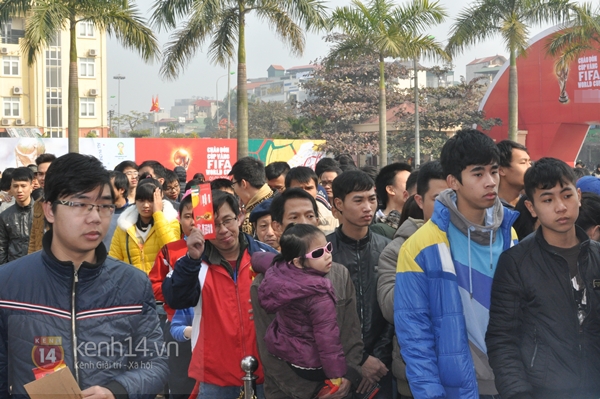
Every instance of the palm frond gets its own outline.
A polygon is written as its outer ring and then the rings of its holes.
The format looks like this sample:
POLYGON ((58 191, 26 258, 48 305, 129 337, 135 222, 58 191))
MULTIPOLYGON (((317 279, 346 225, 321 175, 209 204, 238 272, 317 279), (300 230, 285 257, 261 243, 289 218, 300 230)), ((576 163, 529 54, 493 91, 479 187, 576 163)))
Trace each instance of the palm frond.
POLYGON ((327 16, 328 12, 328 8, 325 1, 319 0, 278 0, 277 3, 281 9, 289 15, 291 19, 302 25, 308 32, 315 32, 324 29, 330 29, 329 21, 327 16))
POLYGON ((400 6, 393 11, 392 18, 393 23, 402 27, 407 31, 418 33, 434 25, 442 23, 448 15, 446 9, 440 5, 439 1, 419 0, 415 0, 410 3, 400 6))
POLYGON ((28 0, 2 0, 0 3, 0 23, 5 22, 14 17, 23 17, 31 9, 32 5, 32 1, 28 0))
POLYGON ((500 19, 497 13, 497 10, 493 9, 487 0, 481 0, 461 11, 456 19, 456 21, 451 28, 450 35, 446 50, 449 54, 453 56, 462 52, 468 47, 489 38, 498 32, 500 28, 497 24, 500 19))
POLYGON ((256 9, 256 13, 259 19, 271 24, 277 34, 291 50, 294 55, 302 55, 305 44, 305 39, 303 31, 301 27, 295 23, 285 11, 275 5, 269 7, 263 6, 256 9))
POLYGON ((238 41, 239 25, 239 10, 234 7, 223 11, 221 16, 219 28, 216 31, 214 38, 209 47, 209 51, 208 52, 211 62, 220 65, 225 66, 229 60, 233 58, 235 51, 235 45, 238 41))
POLYGON ((151 23, 159 29, 175 28, 178 20, 187 17, 193 6, 196 1, 194 0, 156 0, 151 8, 152 14, 150 19, 151 23))
POLYGON ((30 16, 27 23, 24 37, 21 43, 21 47, 24 54, 27 54, 27 59, 28 65, 32 65, 35 61, 40 51, 54 38, 57 33, 66 28, 71 13, 67 6, 61 2, 54 2, 44 1, 39 3, 30 9, 30 16))

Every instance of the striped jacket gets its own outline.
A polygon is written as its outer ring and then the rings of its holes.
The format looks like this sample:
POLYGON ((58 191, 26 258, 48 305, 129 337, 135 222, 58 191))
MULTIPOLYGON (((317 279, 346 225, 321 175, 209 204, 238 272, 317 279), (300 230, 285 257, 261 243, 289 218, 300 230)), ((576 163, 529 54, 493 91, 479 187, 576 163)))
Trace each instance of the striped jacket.
POLYGON ((127 394, 130 399, 152 399, 160 392, 167 378, 168 368, 166 354, 151 285, 146 275, 132 266, 108 257, 103 243, 96 250, 97 264, 91 264, 84 262, 76 273, 72 262, 62 262, 56 259, 50 250, 52 232, 47 232, 43 240, 43 250, 21 258, 0 267, 0 399, 10 398, 9 389, 12 385, 12 398, 27 398, 24 385, 61 364, 66 365, 73 373, 82 390, 97 385, 108 388, 115 394, 127 394))
MULTIPOLYGON (((473 346, 469 341, 457 275, 448 237, 450 225, 450 210, 437 199, 433 216, 402 245, 398 260, 394 298, 394 317, 397 337, 406 366, 406 373, 414 398, 479 398, 477 367, 481 365, 482 359, 472 355, 473 346)), ((506 209, 498 231, 502 238, 504 250, 515 244, 517 238, 511 226, 518 213, 506 209)), ((485 354, 476 352, 482 357, 490 375, 485 378, 493 390, 493 377, 485 354)), ((491 277, 488 286, 484 287, 489 298, 491 291, 491 277)))

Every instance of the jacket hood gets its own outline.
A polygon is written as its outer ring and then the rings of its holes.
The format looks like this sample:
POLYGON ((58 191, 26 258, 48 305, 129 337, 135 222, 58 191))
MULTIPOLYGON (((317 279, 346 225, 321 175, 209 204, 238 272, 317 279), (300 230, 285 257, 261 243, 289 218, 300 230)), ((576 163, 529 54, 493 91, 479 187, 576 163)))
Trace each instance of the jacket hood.
MULTIPOLYGON (((118 227, 125 231, 132 227, 137 222, 139 213, 135 204, 131 204, 119 217, 117 223, 118 227)), ((177 219, 178 214, 171 203, 164 199, 162 200, 163 206, 163 213, 167 222, 171 222, 177 219)))
POLYGON ((502 223, 504 214, 504 209, 499 198, 497 197, 494 205, 486 210, 485 217, 485 226, 475 224, 467 220, 458 210, 456 204, 457 197, 455 192, 451 189, 447 189, 440 193, 437 200, 441 202, 449 212, 450 216, 450 221, 456 228, 475 242, 481 245, 489 245, 491 240, 495 240, 496 234, 502 223))
POLYGON ((266 252, 256 252, 252 254, 251 259, 252 268, 256 273, 260 273, 264 274, 272 266, 276 253, 266 252))
POLYGON ((283 307, 301 299, 316 295, 330 295, 335 302, 336 299, 331 281, 324 277, 324 274, 312 269, 301 269, 287 262, 276 262, 267 272, 261 284, 259 294, 260 305, 269 313, 274 313, 283 307))
POLYGON ((409 217, 397 230, 393 238, 395 239, 401 237, 406 240, 413 234, 421 227, 425 224, 423 219, 416 219, 409 217))

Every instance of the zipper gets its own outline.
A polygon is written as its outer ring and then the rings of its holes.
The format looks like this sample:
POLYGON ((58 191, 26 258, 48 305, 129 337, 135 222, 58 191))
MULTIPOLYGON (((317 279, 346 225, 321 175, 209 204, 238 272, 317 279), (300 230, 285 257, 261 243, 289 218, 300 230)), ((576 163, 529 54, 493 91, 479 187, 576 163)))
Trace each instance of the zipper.
POLYGON ((239 291, 237 282, 234 282, 235 289, 236 293, 236 297, 238 306, 238 311, 240 319, 241 332, 240 339, 242 347, 242 352, 243 350, 242 356, 246 356, 247 353, 245 345, 245 341, 244 336, 245 338, 244 324, 242 308, 241 307, 239 291))
POLYGON ((537 333, 537 329, 538 328, 534 327, 534 344, 535 342, 534 352, 531 360, 530 367, 531 368, 535 367, 534 366, 534 363, 537 355, 538 349, 537 333))
POLYGON ((73 354, 75 375, 75 379, 79 386, 79 372, 78 363, 77 348, 78 346, 76 330, 76 306, 75 308, 76 300, 76 284, 78 281, 78 271, 76 268, 74 271, 74 277, 72 287, 72 298, 71 320, 72 336, 73 354))

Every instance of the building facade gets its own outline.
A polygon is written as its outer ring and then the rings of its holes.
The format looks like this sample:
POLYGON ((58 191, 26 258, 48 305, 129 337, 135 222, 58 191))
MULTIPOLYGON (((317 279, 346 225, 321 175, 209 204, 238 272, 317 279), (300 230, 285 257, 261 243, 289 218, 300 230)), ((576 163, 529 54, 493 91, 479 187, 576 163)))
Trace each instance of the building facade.
MULTIPOLYGON (((2 60, 2 68, 0 76, 0 97, 2 97, 2 112, 0 124, 0 134, 9 136, 22 135, 23 131, 39 130, 44 136, 56 138, 67 137, 68 111, 69 47, 69 31, 59 32, 46 49, 40 51, 34 64, 28 67, 27 56, 21 52, 20 42, 24 35, 27 21, 23 18, 13 18, 9 22, 0 26, 0 56, 2 60)), ((79 120, 81 137, 89 136, 108 137, 107 115, 108 111, 107 96, 106 34, 96 29, 90 22, 82 21, 77 24, 77 41, 79 96, 79 120)))

